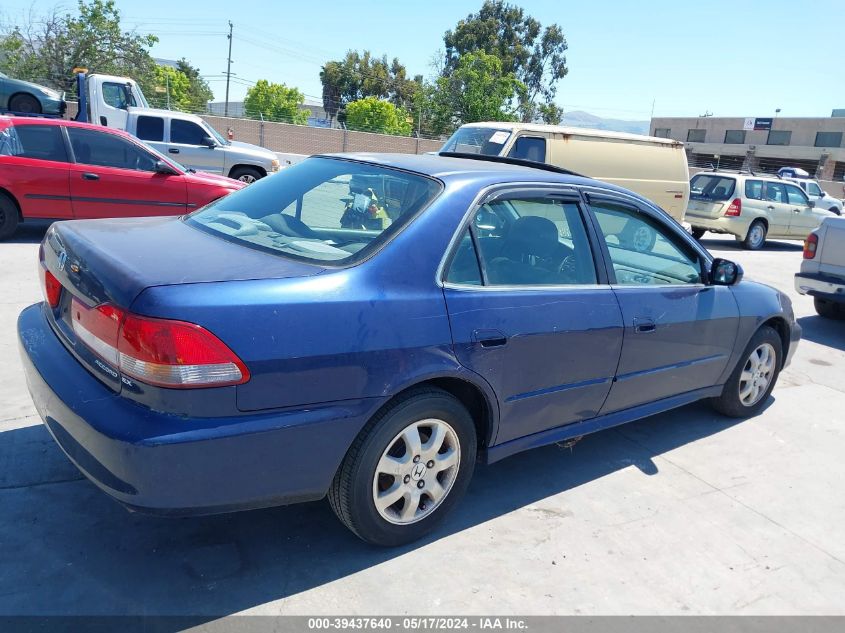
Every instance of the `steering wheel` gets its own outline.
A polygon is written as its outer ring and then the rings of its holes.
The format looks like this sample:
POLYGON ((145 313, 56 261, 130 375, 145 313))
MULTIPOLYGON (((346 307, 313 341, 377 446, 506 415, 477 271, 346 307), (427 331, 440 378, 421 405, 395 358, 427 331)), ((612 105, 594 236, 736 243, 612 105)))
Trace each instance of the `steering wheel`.
POLYGON ((564 258, 558 267, 557 273, 563 276, 568 280, 576 281, 577 277, 577 261, 574 255, 570 254, 564 258))

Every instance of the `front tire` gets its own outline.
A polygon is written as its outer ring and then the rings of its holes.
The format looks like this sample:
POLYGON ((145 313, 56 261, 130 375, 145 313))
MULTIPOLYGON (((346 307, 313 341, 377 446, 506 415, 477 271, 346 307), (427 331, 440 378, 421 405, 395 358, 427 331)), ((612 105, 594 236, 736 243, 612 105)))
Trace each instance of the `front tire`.
POLYGON ((699 240, 702 238, 706 231, 705 229, 696 227, 693 227, 690 232, 691 232, 692 237, 697 240, 699 240))
POLYGON ((767 229, 766 224, 760 220, 755 220, 750 226, 747 234, 743 242, 744 247, 749 250, 760 250, 766 242, 767 229))
POLYGON ((265 176, 258 169, 249 167, 240 167, 234 169, 230 172, 229 177, 247 184, 251 184, 265 176))
POLYGON ((40 114, 42 110, 40 102, 33 96, 29 94, 20 94, 13 96, 9 103, 9 110, 13 112, 17 112, 29 114, 40 114))
POLYGON ((755 333, 734 370, 724 386, 722 394, 711 401, 714 408, 723 415, 742 418, 756 415, 763 407, 777 380, 782 363, 782 342, 777 332, 769 326, 764 326, 755 333))
POLYGON ((349 450, 333 480, 328 496, 331 507, 340 520, 361 539, 375 545, 396 546, 415 541, 431 531, 462 498, 470 481, 476 460, 477 440, 473 419, 463 405, 448 393, 434 388, 412 390, 375 416, 363 429, 349 450))

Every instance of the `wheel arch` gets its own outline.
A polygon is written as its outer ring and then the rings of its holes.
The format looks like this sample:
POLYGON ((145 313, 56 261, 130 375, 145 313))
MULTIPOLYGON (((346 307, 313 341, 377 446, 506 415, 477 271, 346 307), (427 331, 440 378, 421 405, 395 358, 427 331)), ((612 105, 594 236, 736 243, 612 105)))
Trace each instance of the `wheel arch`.
POLYGON ((234 177, 231 175, 239 169, 253 169, 257 171, 262 174, 262 178, 267 176, 267 170, 263 167, 261 165, 245 163, 236 163, 230 167, 227 176, 231 178, 234 177))
POLYGON ((785 319, 780 316, 774 316, 763 322, 755 332, 762 328, 767 326, 772 328, 778 333, 782 346, 782 352, 780 361, 782 370, 786 357, 788 357, 791 340, 790 339, 790 329, 785 319))

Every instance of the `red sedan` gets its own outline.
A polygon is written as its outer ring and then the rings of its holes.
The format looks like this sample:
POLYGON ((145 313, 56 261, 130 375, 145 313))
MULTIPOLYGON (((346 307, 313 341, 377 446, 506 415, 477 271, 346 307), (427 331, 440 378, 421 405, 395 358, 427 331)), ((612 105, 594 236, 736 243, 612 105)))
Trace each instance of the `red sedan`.
POLYGON ((0 116, 0 240, 11 236, 21 221, 33 219, 72 219, 141 216, 182 215, 243 187, 244 183, 221 176, 187 170, 148 147, 126 132, 72 121, 0 116))

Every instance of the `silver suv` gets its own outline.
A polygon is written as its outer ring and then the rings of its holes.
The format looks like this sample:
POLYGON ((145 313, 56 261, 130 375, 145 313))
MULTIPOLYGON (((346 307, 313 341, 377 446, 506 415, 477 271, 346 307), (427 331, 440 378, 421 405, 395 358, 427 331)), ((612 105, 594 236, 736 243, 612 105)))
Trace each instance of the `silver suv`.
POLYGON ((691 225, 693 236, 699 239, 706 231, 731 234, 748 249, 755 250, 763 247, 767 237, 785 239, 804 240, 810 232, 817 228, 826 217, 832 217, 830 212, 814 208, 815 204, 797 184, 776 176, 760 175, 749 172, 712 171, 697 174, 692 178, 690 200, 684 219, 691 225))

